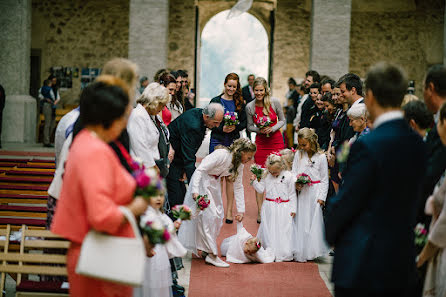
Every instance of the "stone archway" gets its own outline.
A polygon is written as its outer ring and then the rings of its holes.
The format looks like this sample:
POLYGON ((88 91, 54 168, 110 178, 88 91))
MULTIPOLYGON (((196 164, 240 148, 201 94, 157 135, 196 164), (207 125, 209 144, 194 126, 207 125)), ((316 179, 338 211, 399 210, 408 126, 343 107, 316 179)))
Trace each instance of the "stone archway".
POLYGON ((225 18, 230 10, 226 10, 213 15, 202 28, 200 41, 200 55, 198 67, 199 67, 199 97, 197 101, 197 106, 201 106, 207 103, 213 97, 221 93, 225 76, 232 71, 239 74, 242 85, 246 84, 246 77, 251 73, 268 78, 269 68, 269 35, 263 23, 257 18, 249 13, 245 13, 238 17, 228 20, 225 18))

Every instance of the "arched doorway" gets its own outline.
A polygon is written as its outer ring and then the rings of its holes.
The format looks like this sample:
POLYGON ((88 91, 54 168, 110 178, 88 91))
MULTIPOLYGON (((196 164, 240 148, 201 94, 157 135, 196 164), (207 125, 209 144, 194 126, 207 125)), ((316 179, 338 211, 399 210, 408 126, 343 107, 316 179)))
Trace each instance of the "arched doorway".
POLYGON ((225 10, 212 17, 206 24, 201 34, 199 85, 199 97, 197 101, 197 106, 202 106, 209 102, 210 99, 218 95, 222 92, 224 79, 227 74, 231 72, 237 73, 240 77, 242 85, 247 84, 247 76, 252 73, 257 76, 268 78, 269 41, 267 32, 260 21, 255 17, 249 13, 245 13, 238 17, 227 20, 227 16, 230 10, 225 10))

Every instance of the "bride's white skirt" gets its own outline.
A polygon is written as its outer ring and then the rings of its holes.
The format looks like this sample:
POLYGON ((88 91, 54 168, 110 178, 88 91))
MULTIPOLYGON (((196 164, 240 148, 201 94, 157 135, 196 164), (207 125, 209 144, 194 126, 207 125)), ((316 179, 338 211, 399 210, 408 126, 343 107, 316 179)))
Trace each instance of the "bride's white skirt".
POLYGON ((197 249, 211 254, 218 255, 217 238, 223 225, 224 211, 221 195, 221 187, 220 178, 216 179, 212 176, 203 173, 199 187, 199 194, 202 195, 207 194, 211 204, 205 210, 201 211, 197 209, 194 199, 193 201, 191 190, 196 182, 195 175, 193 175, 183 203, 190 207, 192 211, 192 219, 187 221, 183 221, 178 234, 179 239, 185 248, 198 255, 197 249))
POLYGON ((297 213, 295 218, 297 231, 293 239, 294 243, 294 260, 301 262, 305 262, 308 260, 313 260, 319 257, 328 255, 329 247, 326 243, 322 208, 316 201, 317 185, 313 186, 305 186, 297 198, 297 213))
POLYGON ((271 248, 275 256, 275 262, 292 261, 293 259, 292 237, 295 232, 295 228, 291 214, 291 202, 280 203, 264 200, 261 211, 261 222, 257 236, 265 248, 271 248))

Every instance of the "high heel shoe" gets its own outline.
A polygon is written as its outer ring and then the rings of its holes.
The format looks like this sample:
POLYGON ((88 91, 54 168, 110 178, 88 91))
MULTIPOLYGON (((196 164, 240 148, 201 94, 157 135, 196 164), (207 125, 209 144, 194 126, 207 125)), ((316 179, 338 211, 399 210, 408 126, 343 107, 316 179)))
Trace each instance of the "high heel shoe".
POLYGON ((233 220, 227 219, 225 221, 226 224, 232 224, 233 222, 233 220))

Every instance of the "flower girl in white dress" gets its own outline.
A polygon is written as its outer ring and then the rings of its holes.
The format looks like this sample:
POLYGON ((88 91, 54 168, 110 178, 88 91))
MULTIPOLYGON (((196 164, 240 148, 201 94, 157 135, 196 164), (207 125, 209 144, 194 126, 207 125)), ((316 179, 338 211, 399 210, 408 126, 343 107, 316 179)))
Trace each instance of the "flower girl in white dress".
POLYGON ((167 215, 162 213, 161 210, 164 203, 164 195, 158 195, 160 196, 150 197, 149 206, 146 211, 141 217, 141 221, 149 221, 156 222, 165 226, 170 234, 170 239, 164 244, 156 244, 153 249, 155 256, 146 258, 145 273, 145 279, 143 286, 134 288, 133 297, 167 297, 172 296, 171 288, 172 284, 171 268, 169 258, 178 257, 182 257, 186 255, 187 251, 181 244, 177 238, 176 231, 181 225, 180 221, 173 222, 167 215))
POLYGON ((234 181, 234 195, 236 202, 237 212, 236 219, 241 222, 245 211, 244 194, 244 190, 242 182, 244 164, 251 160, 256 150, 256 145, 246 138, 239 138, 228 148, 223 148, 217 149, 212 153, 205 157, 195 171, 193 175, 185 197, 184 203, 192 209, 192 219, 188 221, 184 221, 179 231, 179 238, 182 244, 189 250, 198 256, 198 250, 202 251, 202 255, 207 263, 220 267, 229 267, 229 264, 225 262, 218 257, 218 253, 217 238, 223 223, 224 212, 221 189, 221 177, 230 176, 234 181), (202 211, 197 208, 195 200, 198 195, 207 195, 210 201, 210 205, 202 211))
POLYGON ((297 232, 294 239, 295 254, 294 259, 300 262, 305 262, 328 254, 329 248, 325 240, 322 207, 324 206, 328 190, 328 166, 326 157, 324 153, 319 151, 318 137, 312 129, 307 128, 299 129, 298 136, 299 150, 295 155, 292 170, 294 175, 305 174, 309 176, 312 182, 304 185, 297 183, 296 188, 299 192, 297 200, 296 226, 297 232))
POLYGON ((292 236, 295 230, 293 219, 296 214, 296 203, 295 176, 289 171, 284 170, 285 166, 283 158, 278 154, 273 153, 268 156, 266 163, 268 173, 259 183, 254 173, 251 177, 252 184, 258 193, 266 193, 266 197, 261 210, 261 222, 257 236, 260 240, 263 246, 268 249, 271 248, 275 256, 275 262, 289 261, 293 261, 293 253, 292 236))

